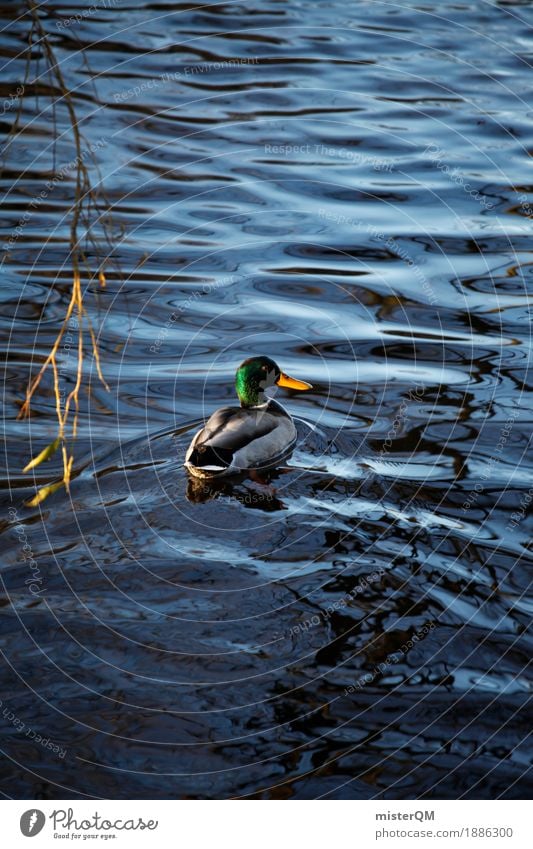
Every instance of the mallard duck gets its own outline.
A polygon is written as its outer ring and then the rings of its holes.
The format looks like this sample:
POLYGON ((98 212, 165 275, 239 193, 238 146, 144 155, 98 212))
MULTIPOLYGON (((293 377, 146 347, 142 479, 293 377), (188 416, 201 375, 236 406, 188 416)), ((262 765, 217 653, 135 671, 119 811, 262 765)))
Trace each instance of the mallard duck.
POLYGON ((187 452, 184 465, 193 476, 200 477, 211 477, 237 473, 247 470, 272 466, 291 451, 296 441, 297 433, 293 420, 281 405, 265 396, 265 390, 269 387, 276 385, 298 390, 306 390, 312 388, 311 384, 290 377, 283 373, 273 360, 263 355, 246 359, 237 369, 235 384, 241 407, 223 407, 214 412, 205 425, 194 437, 187 452))

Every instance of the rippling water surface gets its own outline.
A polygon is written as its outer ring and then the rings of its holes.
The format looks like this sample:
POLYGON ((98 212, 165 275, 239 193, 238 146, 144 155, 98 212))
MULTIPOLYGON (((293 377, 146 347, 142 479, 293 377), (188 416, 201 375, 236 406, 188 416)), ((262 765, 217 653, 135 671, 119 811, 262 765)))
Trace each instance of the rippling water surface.
MULTIPOLYGON (((69 234, 75 157, 64 100, 41 68, 28 79, 20 122, 25 131, 5 151, 1 315, 6 360, 7 466, 3 495, 1 634, 5 676, 0 707, 3 793, 18 798, 452 798, 523 797, 530 794, 531 673, 530 504, 533 498, 530 387, 532 207, 531 2, 308 2, 269 0, 204 4, 130 1, 88 4, 44 3, 43 18, 113 210, 117 240, 104 289, 90 284, 84 298, 99 334, 107 393, 91 371, 90 392, 82 397, 74 485, 35 508, 23 507, 35 483, 20 470, 55 435, 54 398, 48 377, 35 401, 31 425, 15 420, 26 385, 50 349, 70 296, 69 234), (273 473, 207 486, 188 480, 181 464, 188 442, 204 416, 234 398, 233 373, 245 356, 268 353, 289 373, 315 384, 312 393, 278 395, 298 421, 300 443, 288 462, 273 473), (39 593, 30 592, 29 551, 40 571, 39 593), (49 192, 43 187, 63 168, 63 176, 49 192)), ((7 2, 0 8, 4 134, 16 118, 15 89, 23 82, 28 22, 7 2)), ((62 351, 63 380, 67 391, 75 384, 75 358, 62 351)), ((59 465, 54 461, 35 470, 36 484, 53 480, 59 465)))

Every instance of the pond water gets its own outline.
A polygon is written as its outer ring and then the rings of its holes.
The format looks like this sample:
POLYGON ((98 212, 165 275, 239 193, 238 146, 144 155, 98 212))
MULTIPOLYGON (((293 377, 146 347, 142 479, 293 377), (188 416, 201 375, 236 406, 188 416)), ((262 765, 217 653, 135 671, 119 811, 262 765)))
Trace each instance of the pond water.
MULTIPOLYGON (((31 423, 15 420, 27 385, 50 349, 70 296, 69 232, 76 157, 64 99, 48 75, 38 42, 19 117, 24 133, 4 145, 1 325, 6 364, 6 473, 3 480, 0 642, 4 666, 0 713, 2 793, 14 798, 521 798, 531 794, 531 542, 531 409, 532 209, 531 2, 302 2, 298 0, 204 3, 48 3, 41 17, 72 95, 95 184, 102 180, 117 232, 105 289, 84 279, 86 306, 97 330, 108 393, 88 364, 70 494, 58 491, 36 508, 23 506, 37 485, 54 480, 60 465, 55 459, 24 476, 21 470, 55 435, 54 396, 48 375, 34 401, 31 423), (190 438, 208 413, 233 401, 235 367, 252 354, 265 354, 314 387, 309 393, 276 392, 298 423, 299 445, 275 472, 208 485, 189 480, 181 464, 190 438)), ((12 127, 24 75, 28 20, 2 4, 2 131, 12 127)), ((75 356, 61 351, 63 388, 75 385, 75 356)))

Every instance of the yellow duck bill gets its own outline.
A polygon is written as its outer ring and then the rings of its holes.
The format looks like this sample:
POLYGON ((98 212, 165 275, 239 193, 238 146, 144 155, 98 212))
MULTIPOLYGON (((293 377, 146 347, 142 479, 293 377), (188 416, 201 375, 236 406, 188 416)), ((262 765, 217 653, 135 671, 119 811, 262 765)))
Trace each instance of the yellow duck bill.
POLYGON ((280 376, 276 382, 279 386, 292 389, 299 390, 307 390, 312 388, 311 384, 307 382, 298 380, 287 375, 281 372, 280 376))

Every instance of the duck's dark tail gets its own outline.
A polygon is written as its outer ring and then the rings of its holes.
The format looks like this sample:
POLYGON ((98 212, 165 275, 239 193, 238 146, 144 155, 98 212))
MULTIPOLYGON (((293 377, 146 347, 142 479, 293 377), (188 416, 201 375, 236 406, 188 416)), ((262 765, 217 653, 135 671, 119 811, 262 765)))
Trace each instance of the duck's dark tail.
POLYGON ((221 471, 226 469, 230 466, 233 459, 233 450, 203 445, 195 448, 188 459, 188 463, 197 468, 206 470, 221 471))

